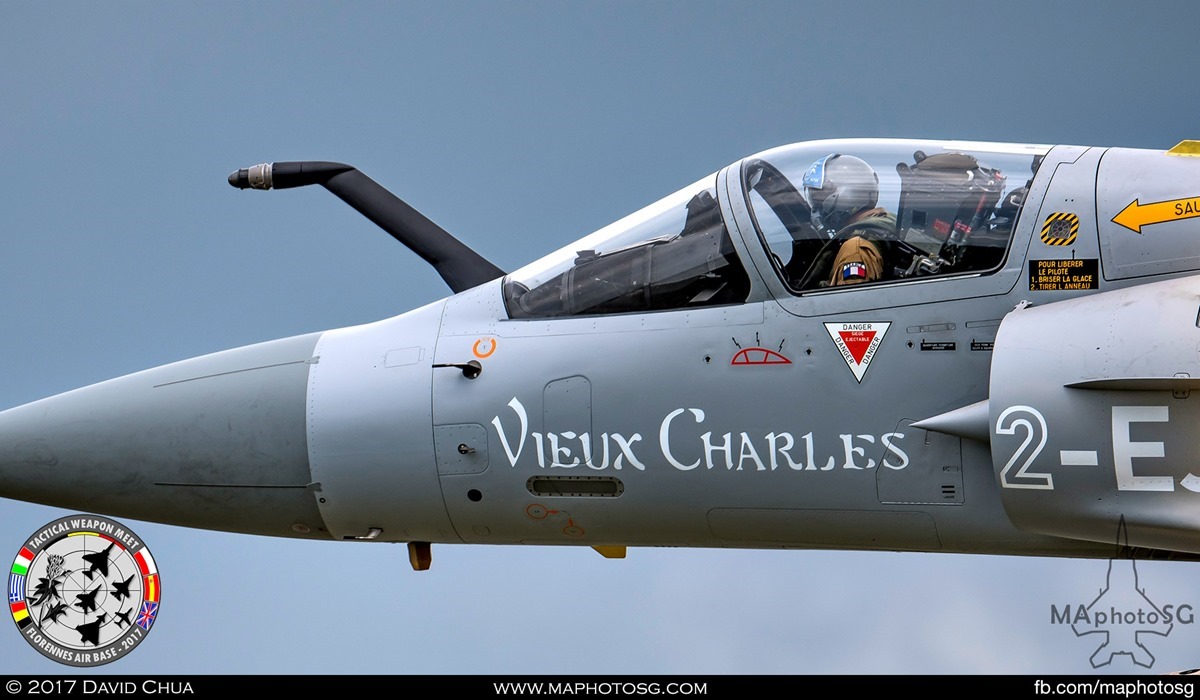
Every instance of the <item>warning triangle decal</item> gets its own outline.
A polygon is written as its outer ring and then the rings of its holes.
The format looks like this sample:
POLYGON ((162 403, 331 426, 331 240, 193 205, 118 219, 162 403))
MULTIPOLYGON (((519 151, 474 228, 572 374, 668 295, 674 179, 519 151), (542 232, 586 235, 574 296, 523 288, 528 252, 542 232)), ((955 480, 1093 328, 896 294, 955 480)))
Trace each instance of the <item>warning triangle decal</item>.
POLYGON ((861 382, 891 323, 887 322, 836 322, 824 324, 829 335, 853 374, 857 382, 861 382))

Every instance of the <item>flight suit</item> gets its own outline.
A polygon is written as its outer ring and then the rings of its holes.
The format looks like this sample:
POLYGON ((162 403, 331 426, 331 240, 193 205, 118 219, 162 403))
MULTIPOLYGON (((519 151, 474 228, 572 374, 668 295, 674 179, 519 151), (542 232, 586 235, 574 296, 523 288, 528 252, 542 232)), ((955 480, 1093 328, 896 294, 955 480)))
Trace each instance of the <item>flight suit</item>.
POLYGON ((839 237, 850 236, 841 246, 835 258, 829 282, 831 286, 845 285, 876 281, 883 278, 883 257, 880 246, 877 241, 888 235, 896 235, 896 217, 880 207, 863 211, 853 217, 850 222, 837 233, 839 237))

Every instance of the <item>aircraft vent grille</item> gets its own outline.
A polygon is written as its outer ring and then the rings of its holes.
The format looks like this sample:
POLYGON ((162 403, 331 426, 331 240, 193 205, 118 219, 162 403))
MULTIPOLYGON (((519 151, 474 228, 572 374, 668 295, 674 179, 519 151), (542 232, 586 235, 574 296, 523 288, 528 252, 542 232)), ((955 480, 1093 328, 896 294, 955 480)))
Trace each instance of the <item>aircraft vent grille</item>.
POLYGON ((536 496, 547 497, 619 497, 624 491, 623 483, 615 477, 585 476, 559 476, 555 477, 535 476, 527 480, 527 488, 530 493, 536 496))

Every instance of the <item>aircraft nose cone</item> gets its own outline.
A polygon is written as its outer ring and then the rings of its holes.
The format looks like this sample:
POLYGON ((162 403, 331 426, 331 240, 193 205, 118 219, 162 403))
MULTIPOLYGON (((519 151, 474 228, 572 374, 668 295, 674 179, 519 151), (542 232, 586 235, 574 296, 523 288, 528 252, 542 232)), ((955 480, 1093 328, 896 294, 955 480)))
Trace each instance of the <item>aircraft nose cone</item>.
POLYGON ((187 526, 271 535, 326 537, 313 495, 306 487, 311 482, 305 427, 307 379, 319 333, 240 348, 151 369, 0 412, 0 496, 74 509, 187 526))

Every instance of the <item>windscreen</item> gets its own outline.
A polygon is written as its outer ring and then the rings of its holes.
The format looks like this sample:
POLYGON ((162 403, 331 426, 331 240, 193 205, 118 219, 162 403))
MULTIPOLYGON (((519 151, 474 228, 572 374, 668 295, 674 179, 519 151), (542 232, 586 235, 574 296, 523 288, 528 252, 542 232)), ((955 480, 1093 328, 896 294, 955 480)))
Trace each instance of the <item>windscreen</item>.
POLYGON ((749 278, 734 250, 716 199, 715 176, 709 176, 509 275, 503 285, 505 300, 510 316, 515 319, 657 311, 744 302, 750 287, 749 278))

